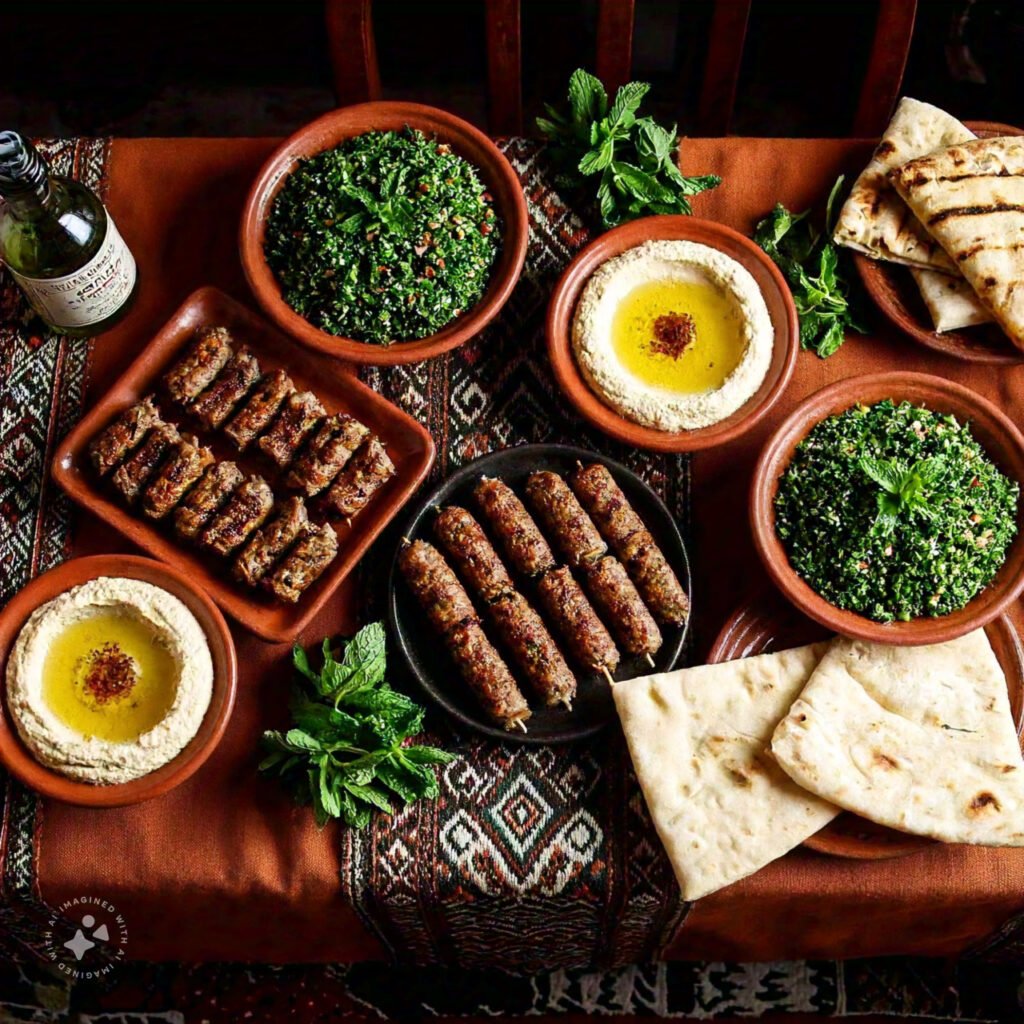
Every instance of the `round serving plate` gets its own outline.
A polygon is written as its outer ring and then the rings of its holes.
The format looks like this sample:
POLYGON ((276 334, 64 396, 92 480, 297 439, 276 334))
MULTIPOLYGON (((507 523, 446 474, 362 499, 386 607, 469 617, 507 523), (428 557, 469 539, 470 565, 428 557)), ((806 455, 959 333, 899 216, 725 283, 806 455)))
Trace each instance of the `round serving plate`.
POLYGON ((23 742, 12 719, 5 698, 0 704, 0 760, 11 773, 32 789, 65 803, 97 807, 125 806, 158 797, 184 782, 208 759, 224 734, 233 707, 237 688, 237 666, 234 644, 228 627, 218 607, 177 568, 151 559, 126 555, 97 555, 69 560, 30 581, 0 612, 0 663, 5 681, 8 656, 21 629, 34 610, 71 588, 101 577, 120 577, 140 580, 164 589, 183 602, 201 626, 209 644, 214 674, 211 702, 197 734, 175 758, 157 770, 129 782, 109 785, 95 785, 70 778, 38 762, 23 742))
POLYGON ((248 283, 265 314, 301 344, 336 358, 369 365, 394 365, 427 359, 462 345, 482 330, 500 311, 517 283, 525 260, 529 234, 528 212, 522 186, 509 161, 491 139, 467 122, 443 110, 412 102, 382 101, 352 105, 329 112, 297 131, 276 149, 259 172, 247 198, 240 225, 239 246, 242 266, 248 283), (277 281, 264 256, 265 229, 274 198, 300 160, 332 148, 353 137, 372 131, 399 131, 408 126, 451 146, 454 151, 476 167, 485 186, 491 193, 502 225, 502 249, 492 269, 488 286, 478 303, 434 335, 384 346, 336 336, 314 326, 284 301, 277 281))
POLYGON ((658 451, 681 452, 711 448, 736 439, 760 422, 780 397, 792 375, 799 349, 799 323, 791 292, 776 265, 756 244, 740 233, 715 222, 679 215, 660 215, 632 221, 598 236, 573 259, 555 286, 548 308, 546 331, 549 356, 558 385, 581 415, 589 422, 611 436, 636 447, 658 451), (717 423, 702 428, 678 432, 662 431, 635 423, 619 414, 594 393, 580 372, 572 348, 572 323, 578 300, 589 278, 605 262, 646 241, 684 240, 699 243, 719 251, 742 265, 753 277, 763 295, 774 330, 773 358, 767 373, 757 393, 736 412, 717 423))
MULTIPOLYGON (((526 734, 502 730, 483 715, 469 690, 463 684, 451 660, 404 581, 398 566, 399 549, 395 554, 389 578, 389 626, 399 650, 427 696, 461 723, 494 738, 516 743, 543 744, 571 741, 593 735, 616 717, 609 684, 602 674, 585 674, 568 658, 579 683, 572 710, 544 707, 532 699, 527 684, 519 680, 533 712, 526 734)), ((674 518, 654 490, 627 467, 594 451, 556 444, 531 444, 505 449, 473 460, 422 496, 405 524, 404 537, 434 542, 432 523, 438 507, 455 504, 478 514, 472 491, 482 476, 502 479, 522 498, 527 478, 534 471, 549 470, 567 476, 580 463, 598 462, 606 466, 657 542, 688 594, 692 593, 688 555, 674 518)), ((651 666, 645 658, 625 655, 613 678, 624 679, 673 669, 683 652, 689 623, 678 627, 660 626, 664 641, 651 666)), ((516 581, 527 599, 533 598, 528 581, 516 581)), ((478 515, 486 531, 486 521, 478 515)))
MULTIPOLYGON (((1024 351, 1017 349, 996 325, 989 323, 955 331, 937 332, 915 282, 907 267, 873 259, 861 253, 853 253, 854 263, 865 289, 882 314, 898 328, 923 346, 960 360, 995 365, 1014 365, 1024 362, 1024 351)), ((1022 135, 1024 129, 993 122, 967 121, 965 125, 980 138, 1022 135)))
MULTIPOLYGON (((834 635, 773 595, 764 593, 741 607, 726 622, 715 641, 708 657, 708 663, 719 663, 787 649, 827 639, 834 635)), ((901 832, 869 821, 850 812, 844 812, 804 843, 809 849, 839 857, 876 860, 904 856, 935 845, 937 840, 901 832)), ((1012 624, 1005 614, 992 620, 984 629, 1005 675, 1013 718, 1019 737, 1024 725, 1024 650, 1012 624)))
POLYGON ((756 462, 750 492, 749 519, 755 547, 771 579, 796 607, 830 631, 842 635, 896 645, 926 645, 951 640, 985 624, 1003 612, 1024 591, 1024 502, 1018 502, 1018 531, 996 576, 963 608, 943 616, 917 618, 907 622, 879 622, 836 607, 815 592, 792 567, 775 527, 775 500, 779 485, 798 445, 819 422, 859 404, 870 405, 889 399, 896 403, 904 401, 942 413, 954 415, 961 423, 970 423, 971 432, 993 462, 1010 478, 1024 483, 1024 437, 1012 421, 992 403, 967 388, 942 377, 910 372, 891 372, 844 379, 822 388, 800 403, 774 430, 756 462))

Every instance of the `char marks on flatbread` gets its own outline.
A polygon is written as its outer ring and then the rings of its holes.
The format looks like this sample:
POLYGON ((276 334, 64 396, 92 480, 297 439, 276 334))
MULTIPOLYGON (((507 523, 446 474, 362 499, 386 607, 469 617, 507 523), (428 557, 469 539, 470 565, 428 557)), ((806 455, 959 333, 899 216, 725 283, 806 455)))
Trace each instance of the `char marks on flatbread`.
POLYGON ((775 731, 770 748, 780 766, 799 784, 824 799, 883 825, 945 841, 997 845, 1024 845, 1024 765, 1009 702, 1005 678, 983 629, 953 641, 924 647, 898 647, 837 638, 822 659, 804 691, 775 731))
POLYGON ((956 266, 913 215, 892 188, 888 179, 889 172, 907 162, 939 148, 974 139, 975 135, 959 121, 937 107, 906 97, 901 100, 891 121, 866 168, 857 179, 837 221, 833 240, 874 258, 924 268, 932 268, 956 274, 956 266))
POLYGON ((656 828, 687 900, 696 899, 749 875, 795 847, 834 818, 838 809, 798 787, 775 764, 767 750, 773 731, 805 685, 827 645, 818 645, 613 683, 612 691, 636 772, 656 828))
POLYGON ((1004 137, 973 141, 949 147, 910 162, 892 172, 890 180, 918 218, 940 244, 1016 346, 1024 348, 1024 137, 1004 137))

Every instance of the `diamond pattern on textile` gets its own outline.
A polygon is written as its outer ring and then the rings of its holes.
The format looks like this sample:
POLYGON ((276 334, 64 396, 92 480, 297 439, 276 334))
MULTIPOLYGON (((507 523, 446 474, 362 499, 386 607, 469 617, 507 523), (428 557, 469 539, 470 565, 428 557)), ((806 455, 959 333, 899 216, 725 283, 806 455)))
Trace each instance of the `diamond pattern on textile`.
MULTIPOLYGON (((342 885, 364 920, 401 961, 537 969, 554 964, 580 967, 595 963, 623 963, 651 956, 685 915, 677 887, 653 831, 620 738, 610 733, 594 744, 562 747, 510 747, 476 741, 461 749, 462 758, 441 774, 441 799, 377 823, 364 835, 344 834, 342 885)), ((538 144, 512 139, 502 146, 521 180, 528 203, 530 236, 524 273, 499 317, 463 348, 424 363, 364 370, 367 382, 427 426, 437 443, 436 480, 489 451, 526 443, 562 441, 604 451, 630 466, 659 492, 686 532, 688 521, 688 463, 684 456, 642 452, 615 442, 581 422, 556 385, 547 360, 544 327, 548 298, 560 272, 589 237, 586 226, 552 187, 538 144)))

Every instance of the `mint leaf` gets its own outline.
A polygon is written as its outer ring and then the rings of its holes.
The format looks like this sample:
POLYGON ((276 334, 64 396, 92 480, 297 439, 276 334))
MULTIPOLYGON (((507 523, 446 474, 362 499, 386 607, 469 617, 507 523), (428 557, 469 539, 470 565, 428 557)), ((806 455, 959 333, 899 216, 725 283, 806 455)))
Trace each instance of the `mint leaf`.
POLYGON ((867 457, 862 457, 858 464, 861 470, 872 480, 890 494, 899 495, 907 470, 901 464, 891 461, 867 457))
POLYGON ((606 91, 601 80, 581 69, 577 69, 570 78, 568 90, 569 103, 573 120, 580 124, 603 117, 607 114, 608 103, 606 91))

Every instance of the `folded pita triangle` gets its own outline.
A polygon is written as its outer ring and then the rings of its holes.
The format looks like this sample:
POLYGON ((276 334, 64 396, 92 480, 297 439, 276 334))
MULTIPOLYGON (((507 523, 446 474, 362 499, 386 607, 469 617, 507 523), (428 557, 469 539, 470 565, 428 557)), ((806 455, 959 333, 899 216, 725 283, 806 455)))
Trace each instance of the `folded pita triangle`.
POLYGON ((940 269, 948 273, 956 273, 956 266, 930 236, 891 187, 888 177, 890 171, 909 161, 938 149, 976 138, 960 121, 935 106, 905 96, 900 102, 868 165, 858 178, 841 210, 834 233, 834 242, 854 249, 872 258, 919 267, 940 269))
POLYGON ((1011 713, 1005 678, 983 629, 947 643, 921 647, 897 647, 837 638, 823 657, 803 693, 776 729, 770 746, 778 763, 795 782, 822 798, 880 824, 948 842, 1024 846, 1024 763, 1011 713))
POLYGON ((1024 348, 1024 146, 1023 137, 1002 137, 962 143, 913 160, 892 172, 890 180, 917 217, 947 253, 1002 328, 1017 346, 1024 348))
POLYGON ((980 301, 970 284, 962 277, 931 270, 910 267, 910 272, 918 287, 937 333, 952 331, 992 321, 992 315, 980 301))
POLYGON ((766 748, 777 725, 802 690, 827 645, 818 644, 721 664, 703 666, 613 683, 612 690, 639 783, 685 899, 694 900, 749 875, 794 848, 833 819, 839 810, 795 785, 772 760, 766 748))

